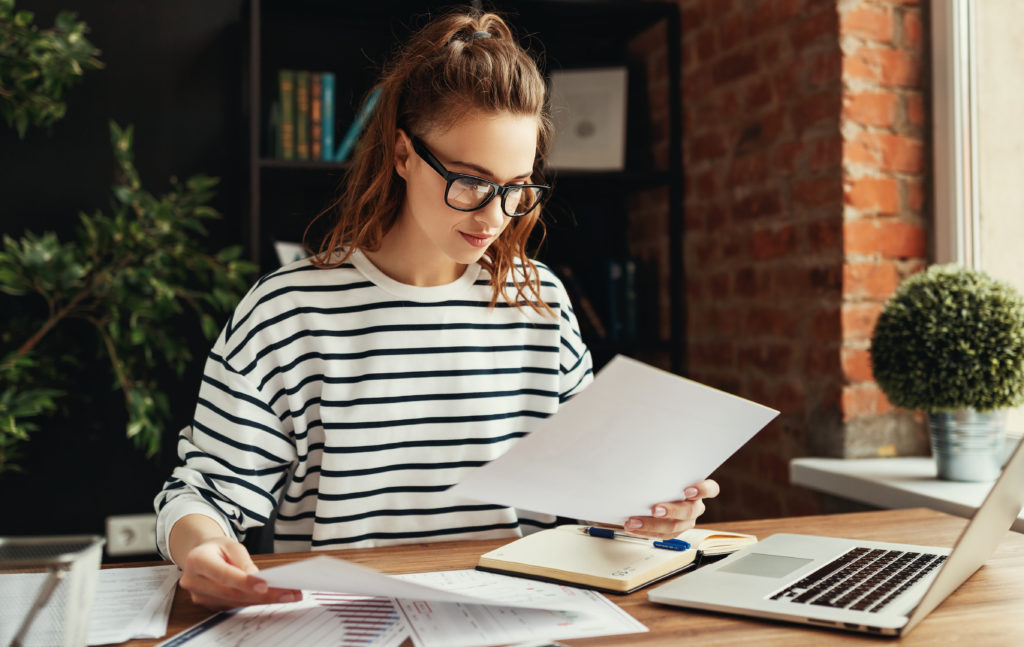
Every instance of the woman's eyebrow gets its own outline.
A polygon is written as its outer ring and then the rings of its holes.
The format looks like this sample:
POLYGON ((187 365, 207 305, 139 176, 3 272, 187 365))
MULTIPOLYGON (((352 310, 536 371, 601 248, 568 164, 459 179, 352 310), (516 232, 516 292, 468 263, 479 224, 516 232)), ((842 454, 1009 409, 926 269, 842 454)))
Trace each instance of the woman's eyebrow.
MULTIPOLYGON (((460 165, 473 170, 481 174, 496 179, 497 175, 485 168, 475 164, 459 161, 452 161, 451 165, 460 165)), ((518 175, 511 180, 529 179, 532 175, 532 171, 518 175)))

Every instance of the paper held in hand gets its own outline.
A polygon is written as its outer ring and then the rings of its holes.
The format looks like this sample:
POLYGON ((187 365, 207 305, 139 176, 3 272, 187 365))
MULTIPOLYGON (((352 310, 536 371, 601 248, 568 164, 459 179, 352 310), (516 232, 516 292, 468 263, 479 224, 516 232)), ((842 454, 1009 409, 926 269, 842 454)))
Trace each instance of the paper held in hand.
POLYGON ((450 489, 451 493, 471 499, 592 522, 622 524, 628 516, 649 514, 653 504, 681 499, 685 488, 704 479, 777 415, 777 411, 619 355, 614 358, 580 394, 576 395, 502 456, 475 470, 450 489))

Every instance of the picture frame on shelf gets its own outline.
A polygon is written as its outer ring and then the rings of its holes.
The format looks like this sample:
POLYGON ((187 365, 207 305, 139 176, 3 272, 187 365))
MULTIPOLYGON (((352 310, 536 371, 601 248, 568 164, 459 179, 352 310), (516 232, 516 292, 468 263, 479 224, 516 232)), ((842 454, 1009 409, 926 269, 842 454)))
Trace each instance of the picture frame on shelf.
POLYGON ((554 136, 547 162, 547 167, 557 170, 622 171, 625 167, 628 75, 626 66, 605 68, 558 70, 551 72, 551 110, 554 127, 554 136))

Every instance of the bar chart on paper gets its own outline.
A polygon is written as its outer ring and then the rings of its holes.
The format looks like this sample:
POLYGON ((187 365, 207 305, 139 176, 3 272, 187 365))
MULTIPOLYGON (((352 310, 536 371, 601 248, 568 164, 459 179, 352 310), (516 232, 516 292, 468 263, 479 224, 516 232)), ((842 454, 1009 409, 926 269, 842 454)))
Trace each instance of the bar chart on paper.
POLYGON ((281 645, 302 645, 308 647, 398 647, 408 635, 404 622, 390 600, 383 598, 332 593, 306 592, 302 602, 253 606, 219 614, 163 643, 158 647, 277 647, 281 645))

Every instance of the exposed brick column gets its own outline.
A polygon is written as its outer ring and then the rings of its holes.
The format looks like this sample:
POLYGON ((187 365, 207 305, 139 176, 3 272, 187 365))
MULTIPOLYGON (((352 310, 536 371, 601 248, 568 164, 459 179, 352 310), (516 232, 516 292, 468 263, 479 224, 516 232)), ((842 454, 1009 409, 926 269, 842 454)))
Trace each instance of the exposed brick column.
MULTIPOLYGON (((715 474, 724 487, 721 500, 709 508, 708 520, 810 513, 844 508, 835 500, 788 486, 788 460, 804 455, 865 456, 924 453, 927 444, 919 422, 910 413, 893 410, 872 380, 868 351, 870 336, 883 303, 905 276, 925 266, 929 167, 925 16, 917 0, 679 0, 682 14, 685 206, 685 255, 689 377, 779 409, 782 414, 715 474)), ((665 192, 638 194, 631 207, 630 247, 642 258, 667 258, 665 192)), ((646 61, 653 131, 664 132, 663 34, 656 29, 637 38, 635 53, 646 61)), ((655 146, 655 158, 664 164, 663 149, 655 146)))
POLYGON ((844 52, 842 113, 844 206, 843 213, 842 367, 844 383, 841 404, 845 427, 841 455, 849 457, 926 453, 927 439, 909 412, 894 410, 872 379, 868 350, 870 337, 883 303, 905 276, 923 267, 927 256, 924 211, 928 143, 923 92, 926 64, 922 10, 915 2, 858 1, 839 2, 840 43, 844 52))

